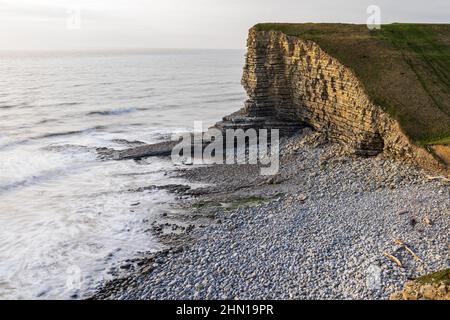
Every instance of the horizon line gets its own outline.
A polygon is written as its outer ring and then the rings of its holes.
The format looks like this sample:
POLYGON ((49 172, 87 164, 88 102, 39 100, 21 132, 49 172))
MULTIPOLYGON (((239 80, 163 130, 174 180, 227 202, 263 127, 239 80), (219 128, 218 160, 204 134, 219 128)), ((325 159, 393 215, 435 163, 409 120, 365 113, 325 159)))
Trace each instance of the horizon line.
POLYGON ((202 50, 206 51, 209 50, 213 51, 226 50, 232 51, 245 50, 245 47, 239 48, 197 48, 181 47, 177 48, 163 47, 158 48, 152 47, 141 47, 125 48, 115 47, 113 48, 53 48, 49 49, 39 48, 22 48, 4 49, 0 49, 0 53, 24 53, 28 52, 45 53, 56 52, 54 53, 75 52, 103 52, 107 51, 112 52, 129 52, 136 51, 134 52, 145 51, 198 51, 202 50))

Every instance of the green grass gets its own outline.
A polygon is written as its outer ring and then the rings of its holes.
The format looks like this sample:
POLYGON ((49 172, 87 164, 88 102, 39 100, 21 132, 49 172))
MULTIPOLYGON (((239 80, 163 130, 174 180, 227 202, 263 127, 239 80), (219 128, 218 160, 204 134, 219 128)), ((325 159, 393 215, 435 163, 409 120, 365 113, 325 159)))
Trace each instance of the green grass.
POLYGON ((445 283, 449 284, 450 282, 450 268, 447 268, 421 277, 416 280, 418 282, 423 284, 428 283, 445 283))
POLYGON ((420 144, 423 145, 449 145, 450 143, 450 134, 447 136, 445 136, 441 138, 437 138, 426 140, 419 141, 420 144))
POLYGON ((325 50, 355 72, 373 101, 378 104, 398 120, 403 130, 417 143, 421 145, 441 143, 450 144, 450 24, 396 24, 382 25, 380 30, 369 30, 365 25, 343 24, 286 24, 266 23, 255 25, 257 31, 277 30, 286 34, 315 42, 325 50))
POLYGON ((229 211, 233 211, 240 208, 244 208, 257 206, 261 204, 263 204, 269 201, 270 199, 265 198, 256 196, 250 196, 248 197, 247 197, 235 199, 231 202, 221 203, 221 206, 225 208, 225 209, 229 211))

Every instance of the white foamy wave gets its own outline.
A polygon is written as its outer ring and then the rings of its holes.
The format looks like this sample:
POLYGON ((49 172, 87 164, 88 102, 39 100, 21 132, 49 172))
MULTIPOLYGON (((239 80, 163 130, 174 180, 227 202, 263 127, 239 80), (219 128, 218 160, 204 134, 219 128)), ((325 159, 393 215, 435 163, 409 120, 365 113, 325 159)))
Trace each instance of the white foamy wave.
POLYGON ((0 161, 0 191, 10 190, 17 187, 30 185, 36 182, 64 175, 64 172, 74 166, 78 163, 84 161, 95 160, 95 156, 91 153, 75 151, 70 153, 52 152, 40 149, 24 148, 5 151, 0 151, 0 157, 3 161, 0 161))

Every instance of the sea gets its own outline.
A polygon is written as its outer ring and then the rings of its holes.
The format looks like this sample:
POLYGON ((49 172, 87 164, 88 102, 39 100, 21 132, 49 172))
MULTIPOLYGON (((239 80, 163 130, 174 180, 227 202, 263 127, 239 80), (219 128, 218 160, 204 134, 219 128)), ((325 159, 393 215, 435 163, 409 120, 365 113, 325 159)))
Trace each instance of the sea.
POLYGON ((124 149, 146 143, 155 143, 169 138, 174 133, 193 131, 194 121, 202 121, 207 128, 224 116, 241 108, 246 95, 240 83, 245 51, 237 50, 160 50, 65 52, 0 52, 0 299, 76 299, 87 297, 99 285, 110 278, 109 271, 128 259, 162 249, 163 245, 149 232, 151 225, 162 213, 177 210, 174 196, 162 190, 138 192, 132 190, 145 186, 184 183, 169 173, 176 169, 170 158, 150 158, 141 160, 112 161, 100 160, 96 148, 124 149))

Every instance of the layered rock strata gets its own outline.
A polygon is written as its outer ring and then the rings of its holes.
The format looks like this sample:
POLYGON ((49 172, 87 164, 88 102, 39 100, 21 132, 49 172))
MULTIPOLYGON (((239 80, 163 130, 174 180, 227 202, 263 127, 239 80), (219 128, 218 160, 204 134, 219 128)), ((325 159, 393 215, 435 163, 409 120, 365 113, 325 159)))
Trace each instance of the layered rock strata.
POLYGON ((220 129, 225 133, 227 129, 237 130, 238 129, 246 130, 249 129, 254 129, 258 130, 263 129, 267 129, 267 132, 270 136, 270 129, 278 129, 281 136, 286 136, 291 135, 297 132, 302 129, 305 125, 298 121, 292 120, 287 121, 270 115, 265 116, 261 115, 255 115, 247 114, 244 109, 230 115, 223 117, 222 121, 216 123, 214 127, 220 129))
POLYGON ((244 128, 253 126, 268 128, 279 128, 287 133, 307 125, 324 134, 329 141, 340 142, 346 145, 357 155, 372 156, 383 152, 392 156, 408 159, 421 164, 438 166, 438 162, 424 149, 414 145, 402 131, 398 123, 379 106, 372 101, 353 71, 331 56, 314 42, 287 35, 278 31, 258 31, 254 28, 250 30, 247 44, 248 48, 242 82, 249 98, 240 112, 224 118, 218 125, 219 128, 244 128))

